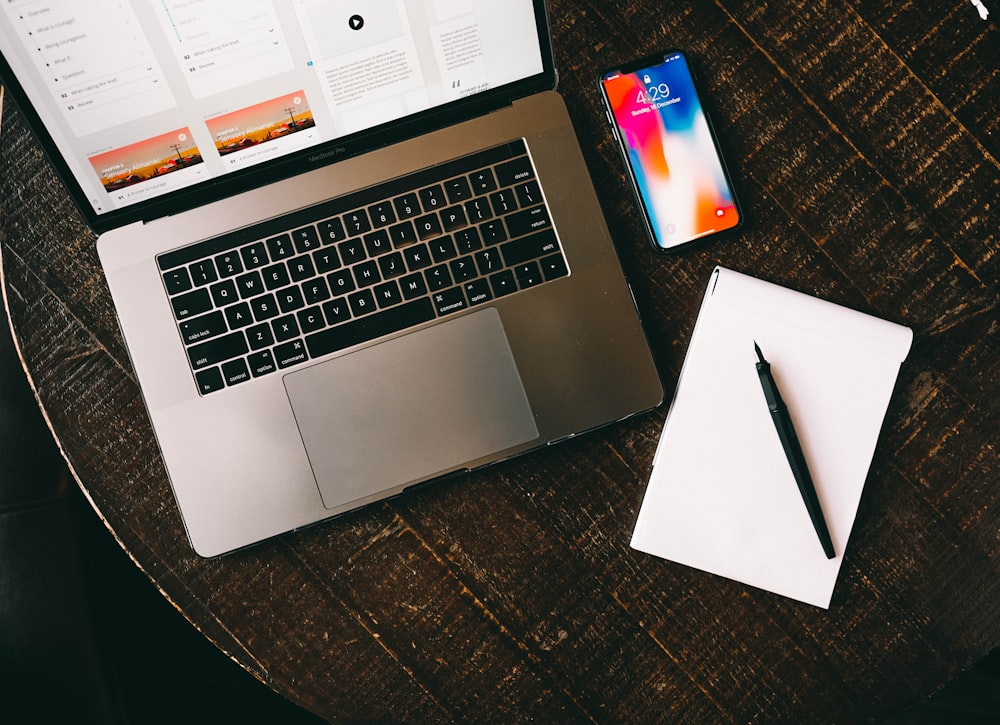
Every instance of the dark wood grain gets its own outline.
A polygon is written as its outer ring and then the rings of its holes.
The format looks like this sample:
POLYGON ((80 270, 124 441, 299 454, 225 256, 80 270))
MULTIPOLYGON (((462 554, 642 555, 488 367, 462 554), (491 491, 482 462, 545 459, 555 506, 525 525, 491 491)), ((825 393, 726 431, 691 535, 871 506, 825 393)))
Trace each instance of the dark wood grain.
POLYGON ((333 720, 448 721, 729 721, 851 722, 884 718, 936 689, 1000 643, 1000 481, 997 474, 998 348, 997 312, 1000 179, 998 32, 994 18, 983 23, 971 3, 768 2, 636 3, 553 0, 550 6, 561 84, 668 391, 672 392, 709 272, 717 263, 909 325, 916 335, 887 415, 830 611, 825 611, 640 554, 627 547, 666 409, 212 561, 195 556, 185 538, 94 250, 94 240, 32 140, 19 113, 6 103, 0 137, 0 233, 6 301, 27 371, 77 480, 122 546, 192 624, 263 682, 316 713, 333 720), (671 257, 655 256, 647 244, 596 94, 595 77, 604 67, 671 46, 692 52, 740 193, 748 223, 738 235, 671 257))

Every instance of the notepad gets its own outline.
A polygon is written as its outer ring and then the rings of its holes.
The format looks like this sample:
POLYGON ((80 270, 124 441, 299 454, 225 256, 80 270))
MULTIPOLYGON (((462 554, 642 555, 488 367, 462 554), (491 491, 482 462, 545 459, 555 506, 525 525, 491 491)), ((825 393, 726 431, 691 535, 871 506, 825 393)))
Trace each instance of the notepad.
POLYGON ((824 608, 828 608, 893 388, 912 341, 911 329, 718 266, 711 276, 661 436, 631 542, 632 548, 824 608), (834 543, 836 558, 826 559, 776 434, 756 370, 755 341, 760 345, 791 415, 834 543))

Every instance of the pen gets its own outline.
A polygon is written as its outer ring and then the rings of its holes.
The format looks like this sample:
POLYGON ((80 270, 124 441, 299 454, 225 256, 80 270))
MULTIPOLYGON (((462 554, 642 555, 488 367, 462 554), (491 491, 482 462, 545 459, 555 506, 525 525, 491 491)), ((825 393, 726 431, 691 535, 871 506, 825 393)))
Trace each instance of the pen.
POLYGON ((756 367, 771 416, 789 464, 808 512, 827 558, 831 559, 835 557, 833 544, 823 514, 812 479, 807 467, 803 453, 786 406, 771 375, 769 363, 765 360, 758 345, 754 341, 754 347, 759 361, 756 367))

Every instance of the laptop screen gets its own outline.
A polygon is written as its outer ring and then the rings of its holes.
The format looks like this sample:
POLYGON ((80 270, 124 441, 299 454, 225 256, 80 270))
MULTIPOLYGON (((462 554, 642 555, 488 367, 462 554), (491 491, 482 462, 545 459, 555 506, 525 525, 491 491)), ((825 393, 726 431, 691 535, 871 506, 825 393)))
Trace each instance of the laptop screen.
POLYGON ((542 1, 517 0, 217 0, 5 0, 0 8, 1 72, 15 75, 22 101, 29 100, 28 115, 63 175, 91 224, 98 228, 169 213, 421 132, 491 101, 500 104, 518 95, 519 85, 555 84, 542 1))

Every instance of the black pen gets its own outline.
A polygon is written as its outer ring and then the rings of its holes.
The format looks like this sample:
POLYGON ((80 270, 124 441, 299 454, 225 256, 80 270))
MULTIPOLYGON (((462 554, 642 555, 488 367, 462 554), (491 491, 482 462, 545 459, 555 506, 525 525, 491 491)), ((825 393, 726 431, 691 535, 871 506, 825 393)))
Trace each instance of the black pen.
POLYGON ((759 361, 756 366, 769 410, 787 459, 814 527, 828 559, 834 558, 835 554, 833 545, 810 473, 786 406, 771 375, 769 363, 765 360, 758 345, 754 341, 754 347, 759 361))

